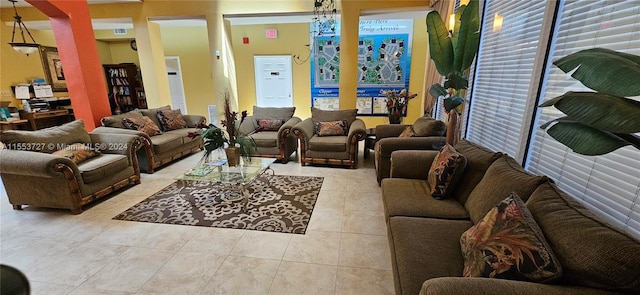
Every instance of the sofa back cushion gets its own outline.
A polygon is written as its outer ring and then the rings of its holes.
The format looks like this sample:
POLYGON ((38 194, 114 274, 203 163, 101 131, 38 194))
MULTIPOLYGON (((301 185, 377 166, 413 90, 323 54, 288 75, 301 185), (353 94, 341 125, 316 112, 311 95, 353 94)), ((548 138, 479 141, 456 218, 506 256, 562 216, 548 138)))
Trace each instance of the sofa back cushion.
POLYGON ((534 175, 527 172, 514 159, 507 155, 503 155, 490 166, 483 177, 470 194, 464 205, 469 213, 471 221, 476 223, 483 218, 488 211, 504 199, 514 192, 525 202, 537 187, 548 180, 546 177, 534 175))
POLYGON ((171 110, 171 106, 170 105, 166 105, 158 108, 150 109, 138 109, 138 110, 143 116, 147 116, 148 117, 154 122, 157 127, 161 126, 161 122, 159 120, 157 115, 158 111, 165 110, 171 110))
POLYGON ((563 192, 555 184, 547 183, 538 187, 533 193, 526 204, 561 263, 564 273, 560 282, 564 284, 577 285, 636 294, 640 294, 640 242, 608 225, 579 203, 563 192))
POLYGON ((277 119, 284 120, 285 122, 292 118, 295 112, 296 107, 262 107, 254 106, 252 115, 256 120, 263 119, 277 119))
POLYGON ((444 122, 427 117, 421 117, 416 120, 412 126, 416 136, 424 137, 427 136, 443 136, 446 131, 446 126, 444 122))
POLYGON ((7 148, 40 152, 51 153, 67 145, 75 143, 91 143, 91 139, 85 128, 82 120, 76 120, 71 122, 58 126, 32 131, 8 130, 3 132, 0 138, 7 148))
POLYGON ((312 120, 315 122, 327 122, 332 121, 347 120, 347 126, 351 126, 351 125, 356 118, 357 109, 338 110, 327 111, 329 110, 321 110, 316 108, 312 108, 312 120))
POLYGON ((467 163, 460 180, 455 187, 451 195, 464 204, 471 192, 480 181, 488 168, 494 161, 501 157, 502 153, 497 153, 465 140, 460 140, 454 147, 458 152, 465 156, 467 163))
POLYGON ((102 118, 101 121, 102 126, 126 129, 127 128, 123 123, 123 119, 127 118, 136 117, 143 117, 142 113, 137 110, 135 110, 123 114, 110 116, 102 118))

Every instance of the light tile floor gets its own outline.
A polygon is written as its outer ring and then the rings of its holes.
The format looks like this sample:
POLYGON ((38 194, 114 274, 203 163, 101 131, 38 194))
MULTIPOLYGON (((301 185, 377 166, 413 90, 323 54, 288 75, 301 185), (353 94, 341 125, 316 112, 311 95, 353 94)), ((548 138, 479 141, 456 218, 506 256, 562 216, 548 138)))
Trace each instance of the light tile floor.
POLYGON ((289 175, 322 176, 324 180, 306 235, 120 221, 111 218, 170 184, 176 175, 192 167, 201 156, 197 154, 165 167, 153 174, 142 174, 142 183, 114 195, 88 208, 81 215, 72 215, 69 211, 26 207, 22 212, 13 210, 7 199, 4 187, 0 185, 0 262, 21 269, 30 280, 33 295, 80 294, 393 294, 393 280, 380 190, 375 179, 372 156, 363 160, 361 149, 358 169, 301 166, 297 161, 271 165, 276 174, 289 175))

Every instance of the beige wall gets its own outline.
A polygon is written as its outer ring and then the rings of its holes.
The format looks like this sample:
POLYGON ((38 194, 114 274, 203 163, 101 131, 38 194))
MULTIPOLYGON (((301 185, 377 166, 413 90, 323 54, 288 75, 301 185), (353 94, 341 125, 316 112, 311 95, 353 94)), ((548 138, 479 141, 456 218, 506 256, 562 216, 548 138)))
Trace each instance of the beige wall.
MULTIPOLYGON (((256 25, 237 25, 231 27, 236 69, 238 84, 238 98, 240 110, 248 110, 251 114, 253 106, 257 104, 254 69, 254 56, 265 55, 300 55, 305 58, 309 52, 305 45, 309 43, 309 23, 300 23, 298 24, 256 25), (278 39, 266 39, 265 34, 265 29, 278 29, 278 39), (249 37, 249 44, 242 44, 243 37, 249 37)), ((311 100, 310 95, 310 65, 308 60, 306 63, 299 65, 292 61, 293 93, 293 98, 296 109, 295 115, 302 118, 310 117, 311 100)))

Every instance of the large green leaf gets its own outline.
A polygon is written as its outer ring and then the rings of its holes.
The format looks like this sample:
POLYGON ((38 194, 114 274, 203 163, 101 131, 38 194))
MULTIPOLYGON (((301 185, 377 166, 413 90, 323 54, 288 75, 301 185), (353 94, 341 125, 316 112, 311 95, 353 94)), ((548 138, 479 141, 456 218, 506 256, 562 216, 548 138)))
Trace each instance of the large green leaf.
POLYGON ((447 90, 441 85, 437 83, 435 84, 434 84, 430 87, 429 92, 433 97, 437 99, 441 96, 446 96, 447 94, 447 90))
POLYGON ((593 128, 575 121, 569 120, 565 117, 550 122, 541 126, 552 137, 564 145, 570 148, 575 152, 584 155, 594 156, 606 154, 619 148, 630 144, 629 142, 612 133, 593 128))
POLYGON ((429 38, 429 50, 431 58, 434 61, 436 68, 440 75, 445 76, 452 72, 454 68, 452 68, 454 56, 452 44, 448 31, 441 17, 437 11, 432 11, 427 14, 426 20, 427 30, 429 38))
POLYGON ((452 96, 454 97, 449 97, 443 100, 444 107, 447 112, 449 112, 454 109, 458 106, 462 104, 464 101, 465 100, 461 97, 457 96, 452 96))
POLYGON ((602 48, 594 48, 577 52, 555 61, 554 64, 566 73, 576 68, 578 69, 571 75, 576 79, 586 86, 601 93, 623 97, 640 95, 640 56, 633 55, 602 48))
POLYGON ((606 131, 620 133, 635 133, 640 132, 640 102, 625 98, 598 93, 588 92, 568 92, 563 95, 550 100, 540 105, 541 107, 554 106, 571 118, 584 124, 592 127, 606 131))
POLYGON ((460 75, 456 72, 457 73, 452 73, 446 76, 446 79, 444 83, 444 88, 452 88, 457 90, 466 89, 468 88, 468 80, 464 77, 460 75))
POLYGON ((475 57, 479 47, 480 34, 479 33, 479 26, 480 20, 478 7, 479 5, 477 0, 472 0, 465 9, 464 9, 460 18, 460 22, 456 45, 454 48, 454 57, 453 70, 456 72, 462 72, 470 67, 475 57))
MULTIPOLYGON (((454 20, 455 20, 454 24, 454 28, 452 31, 451 40, 452 38, 452 45, 454 49, 457 48, 457 45, 459 33, 461 22, 461 16, 466 7, 466 5, 461 5, 463 6, 458 7, 454 15, 454 20)), ((449 21, 448 19, 444 21, 449 21)))

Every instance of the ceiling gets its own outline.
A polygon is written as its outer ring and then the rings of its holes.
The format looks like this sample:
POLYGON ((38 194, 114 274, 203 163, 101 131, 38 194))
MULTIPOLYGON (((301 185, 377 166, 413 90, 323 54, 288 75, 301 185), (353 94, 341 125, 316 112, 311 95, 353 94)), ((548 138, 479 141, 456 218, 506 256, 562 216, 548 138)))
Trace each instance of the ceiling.
MULTIPOLYGON (((130 2, 142 2, 142 0, 87 0, 88 4, 100 4, 111 3, 130 2)), ((16 7, 31 7, 32 5, 28 3, 24 0, 18 0, 15 4, 16 7)), ((6 0, 0 0, 0 8, 8 8, 12 7, 12 3, 10 1, 6 0)))

